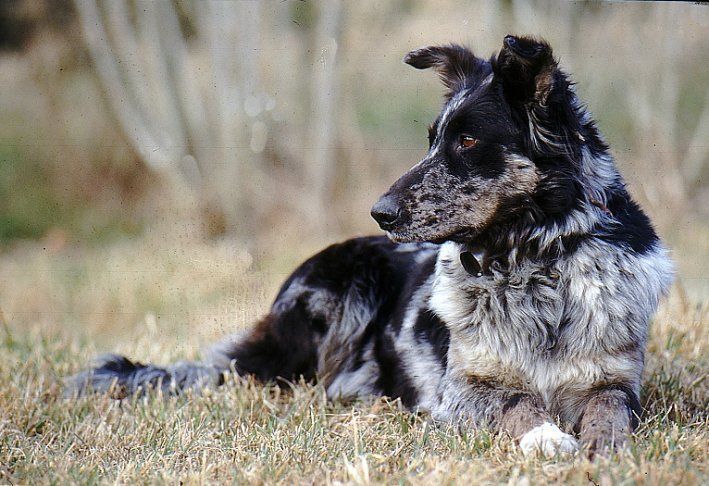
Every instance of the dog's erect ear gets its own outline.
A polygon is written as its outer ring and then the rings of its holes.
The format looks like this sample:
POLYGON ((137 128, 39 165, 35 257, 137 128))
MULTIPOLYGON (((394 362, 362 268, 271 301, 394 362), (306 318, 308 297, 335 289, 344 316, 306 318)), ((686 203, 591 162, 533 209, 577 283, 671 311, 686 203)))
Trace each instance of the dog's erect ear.
POLYGON ((518 37, 507 35, 503 42, 503 47, 498 56, 495 65, 495 75, 502 81, 506 95, 510 100, 525 103, 531 102, 541 105, 545 104, 549 95, 554 87, 554 79, 558 66, 553 56, 551 47, 546 42, 526 37, 518 37))
POLYGON ((580 149, 580 125, 572 104, 573 93, 569 91, 570 84, 554 59, 551 47, 546 42, 527 37, 519 37, 508 35, 504 40, 502 49, 493 64, 495 79, 502 84, 504 95, 513 107, 526 115, 530 147, 535 153, 547 157, 568 156, 577 156, 580 149))
POLYGON ((433 68, 446 86, 452 93, 468 82, 473 84, 489 73, 489 64, 485 61, 476 57, 469 49, 459 45, 452 44, 445 46, 432 46, 419 49, 410 52, 404 57, 404 62, 418 69, 433 68))

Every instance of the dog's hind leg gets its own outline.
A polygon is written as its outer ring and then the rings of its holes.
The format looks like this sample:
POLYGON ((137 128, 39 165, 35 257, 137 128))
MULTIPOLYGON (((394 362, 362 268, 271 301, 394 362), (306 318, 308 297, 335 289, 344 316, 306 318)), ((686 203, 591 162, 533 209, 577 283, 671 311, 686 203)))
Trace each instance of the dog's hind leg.
POLYGON ((398 252, 394 244, 384 238, 359 238, 329 247, 307 260, 291 274, 279 291, 268 314, 253 327, 214 347, 205 360, 172 364, 164 367, 133 362, 121 356, 111 355, 99 362, 96 367, 70 378, 67 382, 66 394, 70 396, 84 394, 92 390, 105 393, 112 390, 118 397, 157 388, 170 393, 222 384, 225 374, 233 371, 242 376, 252 376, 262 382, 274 381, 280 385, 301 378, 310 381, 320 376, 327 387, 341 375, 349 379, 340 379, 332 389, 338 396, 344 391, 353 391, 357 394, 379 391, 376 385, 378 368, 370 361, 367 366, 361 366, 374 336, 377 315, 382 319, 391 311, 388 304, 396 301, 408 275, 416 266, 418 251, 398 252))
POLYGON ((197 391, 204 387, 222 385, 226 373, 235 372, 241 376, 252 376, 261 382, 293 380, 303 377, 307 380, 314 379, 317 367, 318 351, 317 347, 330 322, 337 317, 337 308, 329 314, 317 311, 324 307, 322 301, 327 301, 324 290, 307 287, 300 283, 309 267, 302 265, 284 285, 269 313, 253 327, 213 347, 203 361, 184 361, 164 366, 138 363, 118 355, 108 355, 99 359, 93 368, 73 376, 66 381, 65 396, 85 395, 90 392, 108 393, 117 398, 158 389, 170 394, 177 394, 185 390, 197 391))
POLYGON ((519 442, 520 447, 525 455, 540 452, 547 456, 553 456, 559 453, 574 453, 578 448, 577 441, 570 435, 559 429, 548 412, 544 408, 541 398, 529 392, 514 389, 489 380, 471 377, 457 379, 447 376, 442 386, 441 404, 433 413, 435 418, 451 421, 471 422, 476 427, 487 427, 497 432, 507 433, 519 442))
POLYGON ((275 381, 282 384, 302 377, 307 380, 315 379, 318 363, 318 347, 330 326, 339 319, 341 312, 338 296, 320 287, 302 284, 314 265, 305 262, 285 283, 267 315, 251 328, 213 347, 203 361, 185 361, 163 366, 134 362, 122 356, 109 355, 100 359, 94 368, 70 377, 66 382, 65 396, 77 396, 91 392, 108 393, 118 398, 159 388, 165 393, 176 394, 186 390, 198 390, 206 386, 217 386, 223 384, 225 373, 234 372, 241 376, 252 376, 261 382, 275 381))

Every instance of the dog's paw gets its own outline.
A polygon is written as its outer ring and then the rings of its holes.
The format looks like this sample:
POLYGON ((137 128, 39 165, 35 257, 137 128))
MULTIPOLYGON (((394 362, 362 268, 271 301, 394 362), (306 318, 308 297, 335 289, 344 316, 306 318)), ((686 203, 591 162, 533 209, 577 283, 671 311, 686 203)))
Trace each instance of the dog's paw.
POLYGON ((630 443, 628 435, 621 433, 616 434, 610 433, 606 435, 590 433, 592 434, 581 434, 581 446, 584 450, 588 458, 592 459, 597 456, 607 457, 614 453, 620 453, 630 451, 630 443))
POLYGON ((522 436, 520 443, 520 447, 525 455, 529 455, 539 451, 546 457, 552 457, 558 454, 572 454, 578 451, 579 447, 578 443, 574 437, 562 431, 554 424, 548 422, 534 428, 522 436))

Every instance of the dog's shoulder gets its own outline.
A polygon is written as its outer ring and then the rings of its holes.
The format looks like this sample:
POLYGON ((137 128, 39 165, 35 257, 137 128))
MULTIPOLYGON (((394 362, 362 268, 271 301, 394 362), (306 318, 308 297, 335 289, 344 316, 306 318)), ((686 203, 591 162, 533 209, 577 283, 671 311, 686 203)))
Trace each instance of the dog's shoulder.
POLYGON ((648 323, 657 308, 660 298, 667 293, 674 275, 673 263, 659 240, 647 245, 641 244, 636 236, 632 236, 631 242, 626 244, 625 228, 621 228, 618 233, 590 238, 579 244, 573 254, 560 260, 556 265, 560 278, 560 287, 565 305, 562 326, 569 326, 565 331, 575 337, 569 341, 577 343, 589 342, 591 336, 602 338, 604 351, 627 349, 631 347, 643 348, 646 340, 648 323))

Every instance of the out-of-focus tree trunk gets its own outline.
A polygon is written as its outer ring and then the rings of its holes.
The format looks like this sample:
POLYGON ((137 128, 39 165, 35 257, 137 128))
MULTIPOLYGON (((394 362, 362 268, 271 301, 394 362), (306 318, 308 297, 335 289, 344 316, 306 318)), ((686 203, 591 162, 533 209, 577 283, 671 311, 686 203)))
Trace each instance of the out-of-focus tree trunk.
MULTIPOLYGON (((143 161, 177 188, 178 199, 184 199, 185 187, 193 194, 208 218, 214 220, 217 228, 207 229, 213 233, 223 227, 248 236, 263 210, 270 203, 263 157, 271 122, 267 113, 276 103, 266 92, 260 74, 263 4, 258 1, 229 2, 206 0, 201 2, 102 0, 75 0, 89 49, 106 96, 124 134, 143 161), (188 18, 194 31, 188 42, 181 24, 181 14, 188 18)), ((334 173, 337 91, 336 54, 341 31, 342 5, 338 0, 325 0, 317 5, 319 15, 314 26, 314 51, 308 58, 314 69, 306 75, 307 103, 312 122, 304 127, 301 140, 307 140, 301 165, 309 190, 301 197, 304 211, 312 217, 313 229, 323 229, 327 212, 323 210, 329 199, 334 173)))
POLYGON ((312 154, 308 164, 309 180, 312 181, 313 191, 310 197, 310 212, 314 223, 322 228, 331 222, 326 220, 328 213, 325 209, 329 203, 335 170, 336 156, 335 144, 336 136, 336 122, 335 109, 338 103, 338 88, 336 61, 342 21, 342 6, 340 0, 324 0, 319 3, 319 13, 315 45, 318 50, 313 67, 312 96, 313 108, 313 121, 311 131, 312 154))
POLYGON ((258 164, 267 133, 267 124, 259 119, 266 97, 261 91, 258 60, 261 22, 259 2, 224 2, 208 1, 184 5, 196 28, 196 40, 189 45, 182 31, 176 3, 171 1, 75 0, 89 49, 106 96, 124 134, 138 154, 149 167, 165 177, 176 190, 177 198, 184 202, 187 187, 198 200, 202 210, 223 221, 218 224, 248 233, 250 213, 242 211, 254 193, 248 190, 251 167, 258 164), (211 56, 211 62, 200 62, 200 48, 211 56))

